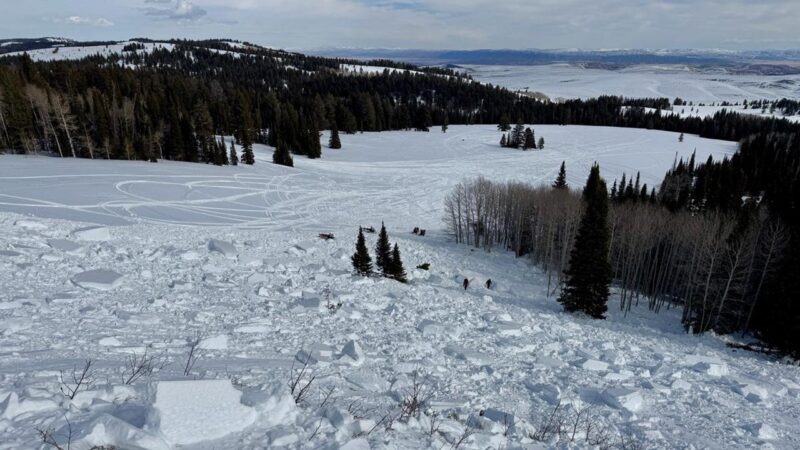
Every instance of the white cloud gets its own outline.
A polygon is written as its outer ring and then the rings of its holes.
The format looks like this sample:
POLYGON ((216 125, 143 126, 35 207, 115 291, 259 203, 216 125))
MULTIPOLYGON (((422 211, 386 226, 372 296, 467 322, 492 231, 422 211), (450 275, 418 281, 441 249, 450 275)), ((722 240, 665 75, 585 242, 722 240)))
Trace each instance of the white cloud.
MULTIPOLYGON (((168 7, 151 7, 145 8, 145 14, 151 16, 165 18, 185 22, 197 21, 207 14, 206 10, 196 5, 188 0, 176 0, 173 4, 168 7)), ((145 3, 169 4, 173 2, 170 0, 146 0, 145 3)))
POLYGON ((81 25, 97 27, 110 27, 114 25, 113 21, 100 17, 87 17, 75 15, 61 18, 45 19, 55 23, 59 23, 75 25, 81 25))

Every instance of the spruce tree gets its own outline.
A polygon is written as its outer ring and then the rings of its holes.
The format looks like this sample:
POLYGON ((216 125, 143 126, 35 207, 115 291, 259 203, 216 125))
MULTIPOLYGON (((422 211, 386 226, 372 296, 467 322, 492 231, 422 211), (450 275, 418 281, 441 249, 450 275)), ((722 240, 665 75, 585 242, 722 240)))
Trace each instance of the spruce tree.
POLYGON ((362 228, 360 226, 357 239, 356 250, 351 259, 354 270, 359 274, 363 276, 367 276, 371 275, 373 270, 371 258, 367 249, 362 228))
POLYGON ((407 282, 406 273, 403 266, 398 245, 395 243, 394 247, 391 254, 389 264, 389 276, 394 279, 400 282, 405 283, 407 282))
POLYGON ((238 165, 239 160, 235 147, 233 140, 231 140, 230 151, 229 159, 231 165, 236 166, 238 165))
POLYGON ((562 161, 557 178, 552 185, 553 188, 558 189, 566 189, 568 186, 566 179, 565 163, 566 162, 562 161))
POLYGON ((341 149, 341 143, 338 128, 334 123, 331 129, 331 133, 328 145, 330 149, 341 149))
POLYGON ((447 114, 444 114, 443 121, 441 127, 441 129, 442 133, 446 133, 449 127, 449 122, 447 114))
POLYGON ((540 150, 544 149, 545 143, 545 141, 543 137, 540 137, 538 141, 538 146, 537 146, 539 150, 540 150))
POLYGON ((524 150, 531 149, 536 149, 536 145, 534 133, 531 128, 525 128, 523 142, 522 146, 524 150))
POLYGON ((306 132, 306 154, 308 158, 313 159, 321 157, 321 151, 320 136, 316 124, 312 121, 311 125, 306 132))
POLYGON ((375 249, 376 259, 376 264, 384 276, 391 276, 391 262, 392 258, 391 253, 392 250, 389 241, 387 232, 384 224, 382 223, 375 249))
POLYGON ((583 192, 583 199, 586 205, 570 257, 569 267, 565 273, 565 284, 558 300, 567 312, 581 311, 594 318, 601 319, 606 316, 609 287, 612 280, 612 271, 609 259, 610 234, 608 224, 608 194, 605 181, 600 177, 599 167, 596 163, 592 168, 583 192))
POLYGON ((243 147, 242 152, 242 162, 249 165, 253 165, 255 162, 254 155, 252 147, 252 143, 246 144, 242 143, 243 147))
POLYGON ((498 131, 505 132, 510 130, 511 128, 510 124, 510 120, 507 115, 503 114, 500 118, 499 123, 497 127, 498 131))
POLYGON ((500 141, 500 146, 502 147, 506 147, 507 145, 507 141, 506 136, 507 135, 503 134, 500 141))
POLYGON ((283 142, 278 142, 275 150, 273 154, 273 163, 286 166, 293 167, 293 160, 292 156, 287 147, 283 142))
POLYGON ((524 135, 525 129, 524 125, 520 119, 515 126, 508 141, 509 146, 513 148, 519 148, 524 142, 524 135))

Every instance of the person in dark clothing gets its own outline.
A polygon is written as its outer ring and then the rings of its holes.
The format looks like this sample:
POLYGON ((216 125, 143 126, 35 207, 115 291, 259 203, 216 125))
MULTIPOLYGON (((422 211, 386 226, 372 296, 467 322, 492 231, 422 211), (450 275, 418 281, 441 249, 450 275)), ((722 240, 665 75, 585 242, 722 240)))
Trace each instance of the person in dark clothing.
POLYGON ((493 284, 493 283, 491 279, 487 279, 486 284, 485 284, 487 289, 491 289, 493 284))
POLYGON ((463 286, 464 290, 468 290, 467 289, 469 285, 469 280, 466 278, 464 278, 463 282, 463 286))

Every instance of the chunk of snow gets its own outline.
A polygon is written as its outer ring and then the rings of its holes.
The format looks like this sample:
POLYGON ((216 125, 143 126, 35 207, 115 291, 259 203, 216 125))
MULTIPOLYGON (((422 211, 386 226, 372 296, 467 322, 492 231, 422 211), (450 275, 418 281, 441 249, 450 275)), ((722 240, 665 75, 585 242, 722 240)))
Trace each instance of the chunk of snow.
POLYGON ((104 338, 99 339, 98 344, 102 346, 117 347, 122 345, 122 343, 115 337, 104 337, 104 338))
POLYGON ((336 356, 335 348, 326 344, 317 344, 300 351, 296 355, 296 359, 301 363, 315 364, 319 362, 328 362, 333 361, 336 356))
POLYGON ((526 382, 526 387, 540 398, 553 405, 558 404, 561 397, 561 391, 559 387, 551 384, 537 383, 532 383, 526 382))
POLYGON ((593 359, 586 358, 578 362, 578 366, 586 370, 599 371, 605 371, 609 369, 609 364, 605 362, 593 359))
POLYGON ((14 225, 23 228, 30 230, 46 230, 48 227, 44 224, 35 221, 29 220, 18 220, 14 222, 14 225))
POLYGON ((155 415, 152 422, 157 423, 158 429, 172 445, 187 445, 219 438, 242 430, 255 422, 257 415, 254 409, 241 403, 242 393, 233 387, 230 380, 160 381, 156 387, 156 399, 153 406, 155 415))
POLYGON ((57 402, 48 398, 24 398, 20 400, 16 392, 11 392, 0 404, 0 417, 10 419, 14 419, 26 414, 32 414, 55 409, 59 406, 57 402))
POLYGON ((0 335, 8 335, 31 328, 33 326, 33 322, 29 319, 20 317, 13 317, 9 318, 0 320, 0 335))
POLYGON ((48 239, 47 243, 51 248, 62 251, 67 252, 72 252, 77 250, 81 248, 81 245, 73 241, 65 239, 48 239))
POLYGON ((106 227, 87 227, 85 228, 81 228, 73 231, 72 236, 79 240, 96 242, 105 241, 109 241, 111 237, 109 229, 106 227))
POLYGON ((340 353, 341 355, 341 359, 347 359, 351 364, 355 365, 359 365, 363 363, 364 359, 364 354, 363 350, 358 342, 354 340, 350 340, 345 344, 340 353))
POLYGON ((768 396, 768 390, 765 388, 752 383, 741 383, 734 387, 734 390, 738 393, 744 396, 747 400, 751 402, 756 403, 766 400, 768 396))
POLYGON ((639 411, 644 405, 644 398, 640 390, 622 387, 612 388, 607 389, 602 392, 602 397, 606 404, 618 409, 624 409, 633 412, 639 411))
POLYGON ((714 362, 709 361, 705 362, 700 362, 691 367, 698 372, 702 372, 712 376, 726 376, 729 372, 727 364, 723 362, 714 362))
POLYGON ((208 248, 209 252, 216 252, 221 254, 227 258, 235 259, 237 255, 237 251, 235 246, 232 243, 216 239, 210 239, 208 242, 208 248))
POLYGON ((199 344, 199 348, 209 350, 224 350, 228 348, 228 336, 223 334, 203 339, 199 344))
POLYGON ((483 417, 496 423, 501 425, 504 431, 507 429, 509 433, 513 433, 515 425, 515 418, 513 414, 493 408, 488 408, 482 412, 483 417))
POLYGON ((339 446, 339 450, 370 450, 371 448, 369 442, 366 438, 360 437, 362 438, 356 438, 349 441, 340 447, 339 446))
POLYGON ((0 256, 11 257, 17 257, 23 255, 19 252, 7 250, 0 250, 0 256))
POLYGON ((774 440, 778 438, 778 435, 774 428, 767 424, 763 423, 755 423, 745 426, 744 428, 757 438, 763 440, 774 440))
POLYGON ((421 332, 423 336, 431 336, 439 334, 444 334, 445 330, 444 326, 441 324, 428 319, 424 319, 418 324, 417 329, 421 332))
POLYGON ((101 290, 109 290, 118 287, 124 277, 115 271, 103 269, 96 269, 77 274, 72 278, 72 282, 80 287, 101 290))
MULTIPOLYGON (((75 423, 72 432, 72 448, 106 448, 164 450, 170 450, 170 445, 159 436, 136 426, 120 418, 107 414, 103 414, 98 417, 94 417, 87 423, 75 423)), ((59 435, 70 434, 70 429, 57 431, 59 435)))
POLYGON ((288 425, 293 423, 298 414, 298 410, 295 402, 285 383, 274 381, 263 386, 256 390, 247 391, 242 398, 242 403, 255 409, 259 415, 259 423, 267 426, 288 425))

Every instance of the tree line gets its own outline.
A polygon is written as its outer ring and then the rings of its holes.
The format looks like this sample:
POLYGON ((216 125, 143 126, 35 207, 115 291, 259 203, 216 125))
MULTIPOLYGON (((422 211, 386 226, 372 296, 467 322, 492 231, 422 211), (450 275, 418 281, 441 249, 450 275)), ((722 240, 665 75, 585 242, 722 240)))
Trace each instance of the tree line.
POLYGON ((700 333, 712 330, 719 333, 751 332, 787 352, 796 351, 797 316, 784 300, 774 297, 774 289, 789 282, 786 271, 793 258, 790 226, 765 202, 748 202, 740 208, 729 210, 713 207, 699 209, 670 207, 662 201, 663 195, 625 189, 611 197, 597 166, 593 167, 582 193, 567 189, 564 164, 553 186, 545 187, 516 182, 495 183, 482 178, 460 183, 445 199, 445 222, 457 241, 489 250, 496 248, 513 250, 518 256, 525 256, 543 270, 548 280, 548 295, 556 296, 567 311, 582 311, 596 318, 604 317, 612 279, 621 310, 626 312, 643 301, 655 313, 664 308, 681 308, 683 325, 691 332, 700 333), (784 320, 776 320, 780 314, 789 315, 784 320))

